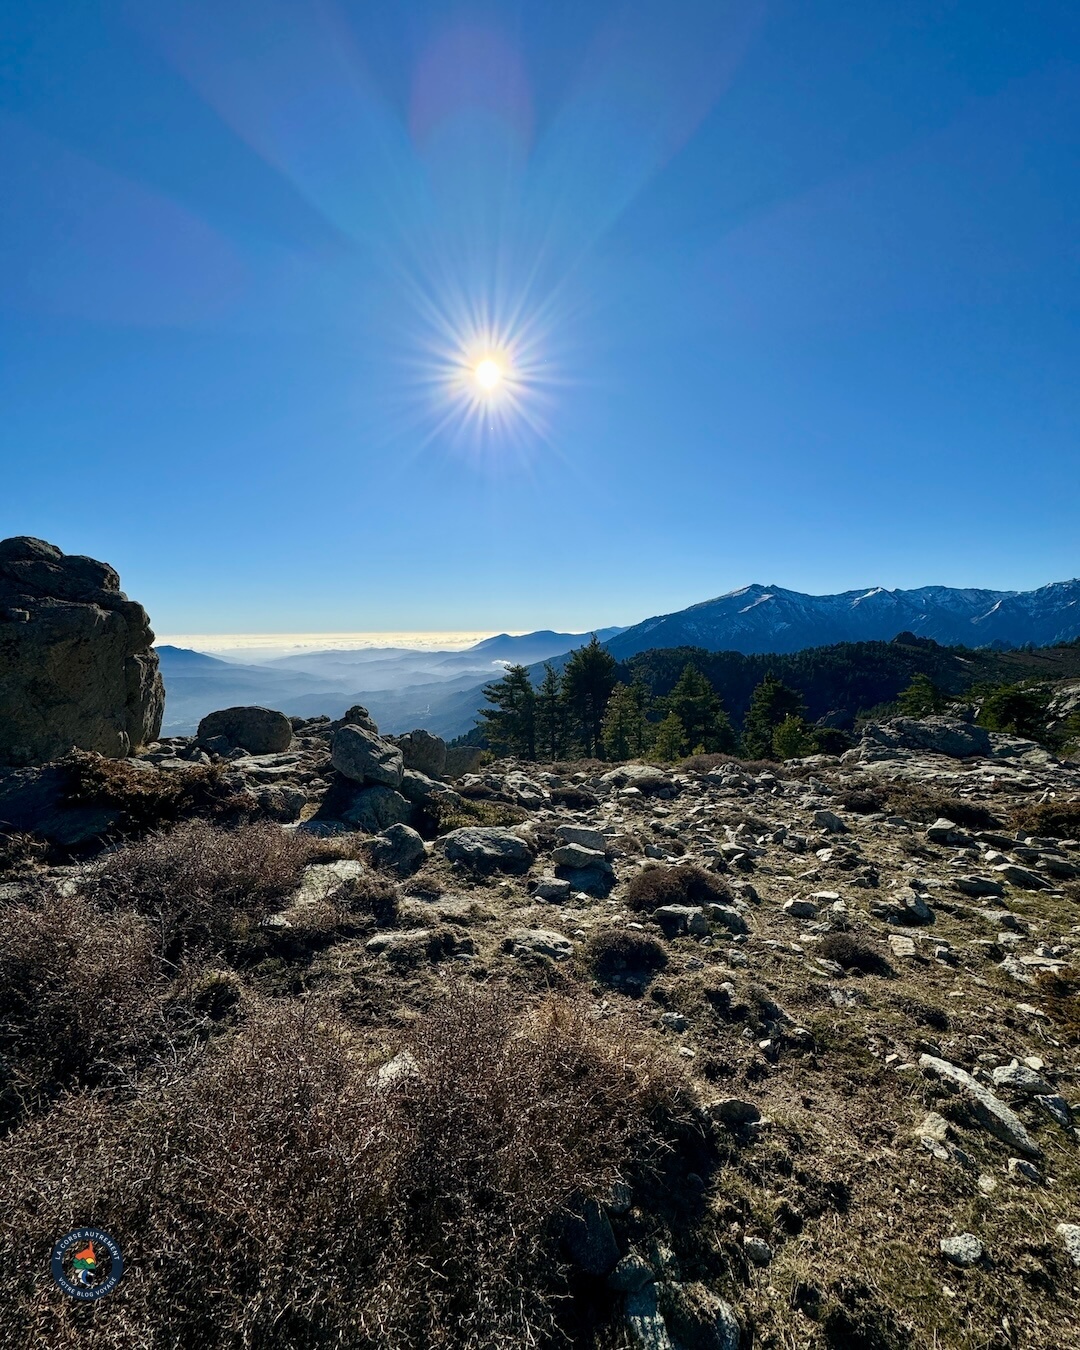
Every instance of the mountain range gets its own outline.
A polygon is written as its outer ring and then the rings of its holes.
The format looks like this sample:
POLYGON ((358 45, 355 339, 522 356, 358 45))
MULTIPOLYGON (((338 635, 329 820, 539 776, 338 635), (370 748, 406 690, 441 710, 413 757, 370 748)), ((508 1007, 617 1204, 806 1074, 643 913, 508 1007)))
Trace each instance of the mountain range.
POLYGON ((785 653, 838 642, 889 640, 904 630, 943 644, 969 647, 1047 645, 1080 637, 1080 581, 1075 579, 1021 592, 930 586, 912 590, 888 590, 878 586, 831 595, 815 596, 772 586, 754 584, 671 614, 652 617, 627 629, 605 645, 619 660, 648 649, 690 645, 713 651, 730 650, 745 653, 785 653))
MULTIPOLYGON (((1070 580, 1023 592, 931 586, 912 590, 865 588, 820 597, 758 583, 667 615, 654 616, 631 627, 598 629, 597 636, 619 662, 653 649, 692 647, 710 652, 788 653, 845 642, 887 641, 905 631, 947 646, 1015 648, 1026 645, 1047 646, 1080 637, 1080 580, 1070 580)), ((393 734, 421 726, 449 739, 470 730, 483 703, 482 689, 509 663, 526 664, 536 676, 544 660, 561 667, 568 653, 592 635, 543 631, 521 635, 498 634, 458 653, 395 648, 301 652, 259 664, 241 664, 166 645, 157 648, 167 691, 164 734, 190 734, 205 713, 231 704, 254 703, 275 707, 293 716, 340 715, 353 703, 364 702, 382 729, 393 734)))

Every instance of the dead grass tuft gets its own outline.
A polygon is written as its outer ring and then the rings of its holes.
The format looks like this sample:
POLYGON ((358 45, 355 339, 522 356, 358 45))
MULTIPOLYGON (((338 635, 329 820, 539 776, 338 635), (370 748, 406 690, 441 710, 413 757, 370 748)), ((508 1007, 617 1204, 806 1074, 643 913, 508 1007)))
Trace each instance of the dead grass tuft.
POLYGON ((1041 971, 1036 975, 1036 986, 1041 997, 1043 1007, 1064 1034, 1075 1043, 1080 1043, 1080 970, 1067 965, 1057 972, 1041 971))
POLYGON ((875 946, 858 939, 847 933, 839 932, 829 934, 823 938, 817 949, 821 956, 838 964, 846 970, 855 970, 867 974, 892 974, 892 969, 882 952, 875 946))
POLYGON ((905 819, 928 824, 939 818, 944 817, 967 829, 988 830, 1001 829, 1003 823, 998 816, 982 805, 934 792, 916 783, 899 782, 889 785, 886 791, 886 807, 890 812, 904 817, 905 819))
POLYGON ((673 904, 686 905, 702 905, 708 903, 731 904, 732 893, 724 881, 695 864, 648 867, 635 874, 623 893, 623 901, 630 910, 650 912, 662 906, 673 904))
POLYGON ((135 833, 161 829, 179 820, 194 816, 229 822, 240 821, 251 814, 252 802, 225 784, 227 765, 196 765, 180 770, 164 771, 148 765, 137 769, 125 760, 112 760, 88 752, 74 751, 61 762, 67 782, 67 798, 72 805, 92 805, 116 808, 123 812, 120 829, 135 833))

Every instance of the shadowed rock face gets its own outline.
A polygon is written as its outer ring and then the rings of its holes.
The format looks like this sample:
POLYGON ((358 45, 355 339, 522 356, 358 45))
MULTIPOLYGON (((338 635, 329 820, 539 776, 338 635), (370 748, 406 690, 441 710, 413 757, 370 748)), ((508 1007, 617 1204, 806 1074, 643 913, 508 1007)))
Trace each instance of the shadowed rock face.
POLYGON ((86 557, 65 555, 53 545, 26 536, 0 540, 0 765, 32 765, 58 758, 74 747, 117 758, 127 755, 158 736, 164 704, 164 691, 146 610, 120 592, 118 575, 109 565, 86 557))

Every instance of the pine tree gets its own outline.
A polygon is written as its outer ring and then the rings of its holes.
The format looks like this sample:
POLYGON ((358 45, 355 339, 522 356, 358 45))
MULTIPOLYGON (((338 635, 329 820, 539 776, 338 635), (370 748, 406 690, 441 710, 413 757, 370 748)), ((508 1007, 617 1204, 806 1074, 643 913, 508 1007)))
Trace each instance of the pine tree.
POLYGON ((589 644, 572 652, 568 659, 564 670, 562 686, 572 730, 579 741, 586 756, 591 757, 601 748, 602 725, 607 703, 615 684, 616 661, 602 646, 594 633, 589 644))
POLYGON ((625 760, 642 754, 648 747, 651 729, 646 718, 648 700, 647 689, 641 681, 635 681, 633 685, 617 684, 609 699, 602 726, 602 742, 606 758, 614 760, 625 760))
POLYGON ((566 711, 562 693, 562 684, 559 674, 550 663, 546 663, 544 678, 536 694, 536 732, 538 753, 551 762, 557 761, 562 755, 565 748, 566 732, 566 711))
POLYGON ((924 717, 938 711, 944 703, 943 695, 932 682, 927 674, 919 673, 914 676, 910 684, 900 694, 897 701, 901 712, 905 715, 916 718, 924 717))
POLYGON ((706 753, 729 752, 735 749, 736 741, 735 734, 720 700, 706 677, 691 663, 687 663, 678 681, 666 701, 667 708, 676 714, 683 728, 688 746, 706 753))
POLYGON ((686 753, 686 738, 681 721, 674 712, 669 712, 656 728, 656 733, 652 748, 652 757, 662 762, 671 762, 677 760, 686 753))
POLYGON ((484 687, 483 692, 485 699, 494 706, 480 711, 481 724, 490 748, 498 754, 508 754, 532 760, 536 759, 536 696, 526 667, 522 665, 510 665, 502 679, 484 687))
POLYGON ((788 715, 774 731, 772 739, 772 750, 776 759, 781 760, 800 758, 815 753, 817 748, 812 729, 801 717, 788 715))
POLYGON ((744 720, 742 738, 744 755, 750 759, 763 759, 771 755, 774 730, 788 717, 804 717, 805 707, 801 694, 786 686, 770 672, 753 692, 748 711, 744 720))

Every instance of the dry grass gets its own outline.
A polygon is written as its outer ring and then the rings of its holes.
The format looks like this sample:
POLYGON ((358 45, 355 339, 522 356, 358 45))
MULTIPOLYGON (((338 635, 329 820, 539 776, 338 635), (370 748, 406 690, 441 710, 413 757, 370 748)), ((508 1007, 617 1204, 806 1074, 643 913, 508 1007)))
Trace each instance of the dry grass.
POLYGON ((1076 1044, 1080 1044, 1080 970, 1067 965, 1058 972, 1042 971, 1036 977, 1036 986, 1041 997, 1042 1006, 1064 1035, 1076 1044))
POLYGON ((681 1081, 608 1023, 597 1023, 573 1004, 552 999, 525 1013, 508 997, 451 991, 412 1026, 398 1044, 415 1065, 387 1084, 351 1052, 346 1028, 311 1006, 270 1006, 243 1026, 228 1049, 154 1100, 122 1114, 93 1099, 75 1099, 14 1135, 3 1148, 9 1200, 0 1227, 9 1253, 7 1341, 68 1350, 91 1339, 103 1350, 175 1346, 313 1350, 324 1347, 485 1350, 556 1343, 559 1327, 616 1307, 599 1284, 579 1308, 580 1289, 568 1276, 564 1243, 568 1219, 590 1198, 602 1199, 618 1179, 644 1187, 664 1170, 693 1104, 681 1081), (71 1302, 40 1277, 40 1255, 56 1235, 87 1216, 122 1239, 131 1272, 101 1315, 71 1302))
POLYGON ((155 834, 107 854, 94 872, 91 891, 105 907, 127 907, 154 920, 163 954, 173 960, 183 948, 223 948, 244 937, 252 925, 271 913, 275 902, 296 887, 312 852, 308 838, 265 821, 224 829, 202 820, 191 820, 166 833, 155 834))
POLYGON ((696 864, 647 867, 634 875, 624 891, 622 900, 630 910, 650 912, 664 905, 702 905, 708 903, 730 904, 732 899, 730 889, 720 878, 707 872, 696 864))

